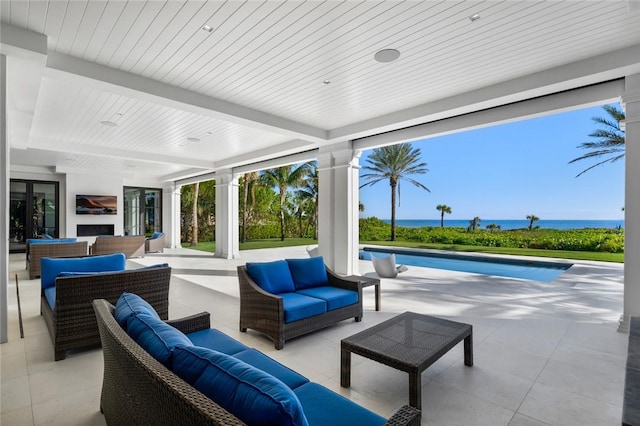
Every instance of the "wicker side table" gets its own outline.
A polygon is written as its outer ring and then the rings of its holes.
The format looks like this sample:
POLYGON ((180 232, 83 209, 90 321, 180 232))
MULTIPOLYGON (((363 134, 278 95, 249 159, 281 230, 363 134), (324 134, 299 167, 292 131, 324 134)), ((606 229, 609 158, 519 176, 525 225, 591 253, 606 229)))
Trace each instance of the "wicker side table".
POLYGON ((350 387, 351 363, 351 354, 354 353, 405 372, 409 373, 409 405, 421 409, 421 373, 462 340, 464 340, 464 365, 473 366, 472 329, 471 325, 420 314, 406 312, 366 330, 341 340, 341 387, 350 387))
POLYGON ((343 277, 351 281, 355 281, 361 283, 362 287, 363 288, 371 286, 375 286, 375 311, 380 311, 381 306, 380 295, 380 279, 356 275, 350 275, 350 276, 343 277))

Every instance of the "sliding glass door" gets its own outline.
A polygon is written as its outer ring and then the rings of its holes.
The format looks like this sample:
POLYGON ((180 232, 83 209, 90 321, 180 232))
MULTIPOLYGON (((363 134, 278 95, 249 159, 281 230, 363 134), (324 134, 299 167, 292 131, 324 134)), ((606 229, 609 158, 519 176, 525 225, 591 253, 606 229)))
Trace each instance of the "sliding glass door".
POLYGON ((58 190, 59 186, 58 182, 20 180, 10 179, 10 196, 9 211, 10 215, 9 234, 10 252, 25 252, 27 238, 37 238, 45 234, 55 237, 60 237, 58 229, 59 225, 58 208, 59 199, 58 190))
POLYGON ((144 235, 149 236, 154 232, 162 230, 161 218, 162 216, 162 189, 130 187, 124 187, 124 227, 125 235, 144 235))

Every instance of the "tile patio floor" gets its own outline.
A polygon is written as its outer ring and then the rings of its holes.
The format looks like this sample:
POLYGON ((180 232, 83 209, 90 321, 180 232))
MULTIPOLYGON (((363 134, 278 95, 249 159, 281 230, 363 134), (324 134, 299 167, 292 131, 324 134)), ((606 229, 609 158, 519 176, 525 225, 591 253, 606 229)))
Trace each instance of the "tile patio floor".
MULTIPOLYGON (((408 379, 406 374, 354 355, 352 361, 352 388, 343 390, 339 385, 340 339, 408 310, 473 324, 474 330, 474 367, 464 367, 461 343, 423 373, 423 425, 620 425, 627 337, 615 330, 622 309, 623 265, 580 261, 553 282, 547 283, 413 267, 395 279, 384 279, 382 286, 382 311, 374 312, 373 287, 365 289, 363 322, 345 321, 333 327, 286 342, 284 350, 276 351, 269 340, 254 332, 238 332, 238 288, 235 267, 244 262, 307 256, 304 247, 242 251, 242 259, 230 260, 212 258, 210 254, 184 249, 175 249, 128 261, 128 268, 166 262, 173 267, 170 295, 170 319, 206 310, 212 314, 212 326, 267 354, 304 375, 387 417, 408 401, 408 379)), ((98 409, 102 375, 102 354, 99 348, 70 352, 65 360, 54 363, 52 344, 39 310, 39 280, 28 280, 23 254, 11 254, 10 258, 9 285, 9 342, 0 345, 1 379, 0 422, 3 426, 41 424, 102 425, 106 422, 98 409), (15 282, 18 273, 25 337, 20 339, 15 282)), ((373 270, 369 262, 360 261, 360 274, 370 274, 373 270)))

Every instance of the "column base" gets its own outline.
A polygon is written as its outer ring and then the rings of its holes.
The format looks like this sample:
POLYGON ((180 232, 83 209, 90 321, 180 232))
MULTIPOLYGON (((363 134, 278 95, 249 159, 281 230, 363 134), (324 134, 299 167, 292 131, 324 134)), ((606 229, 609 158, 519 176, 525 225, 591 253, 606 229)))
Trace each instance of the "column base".
POLYGON ((625 319, 624 313, 623 315, 622 313, 618 322, 618 326, 617 331, 621 333, 628 333, 629 331, 629 321, 625 319))

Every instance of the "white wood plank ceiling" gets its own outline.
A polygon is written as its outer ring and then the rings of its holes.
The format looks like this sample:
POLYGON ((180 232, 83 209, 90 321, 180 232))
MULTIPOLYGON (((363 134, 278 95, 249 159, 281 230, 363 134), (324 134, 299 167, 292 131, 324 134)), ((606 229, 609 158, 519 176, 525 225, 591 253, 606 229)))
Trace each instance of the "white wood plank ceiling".
POLYGON ((38 154, 29 165, 29 155, 15 155, 26 166, 90 169, 109 168, 122 167, 124 171, 164 179, 194 170, 209 170, 314 148, 337 137, 346 139, 404 126, 416 119, 415 109, 430 105, 432 111, 443 100, 619 50, 640 46, 640 7, 634 1, 180 1, 0 1, 1 23, 47 35, 48 54, 27 139, 15 137, 11 146, 51 153, 50 165, 38 154), (398 61, 380 64, 374 60, 375 51, 390 47, 402 52, 398 61), (141 85, 149 80, 167 94, 175 87, 177 96, 164 101, 141 85), (82 71, 85 64, 98 64, 105 81, 82 71), (113 90, 113 78, 131 77, 132 83, 122 90, 113 90), (203 104, 209 98, 214 104, 210 111, 203 104), (189 95, 199 100, 190 106, 189 95), (56 64, 70 64, 64 71, 56 64))

